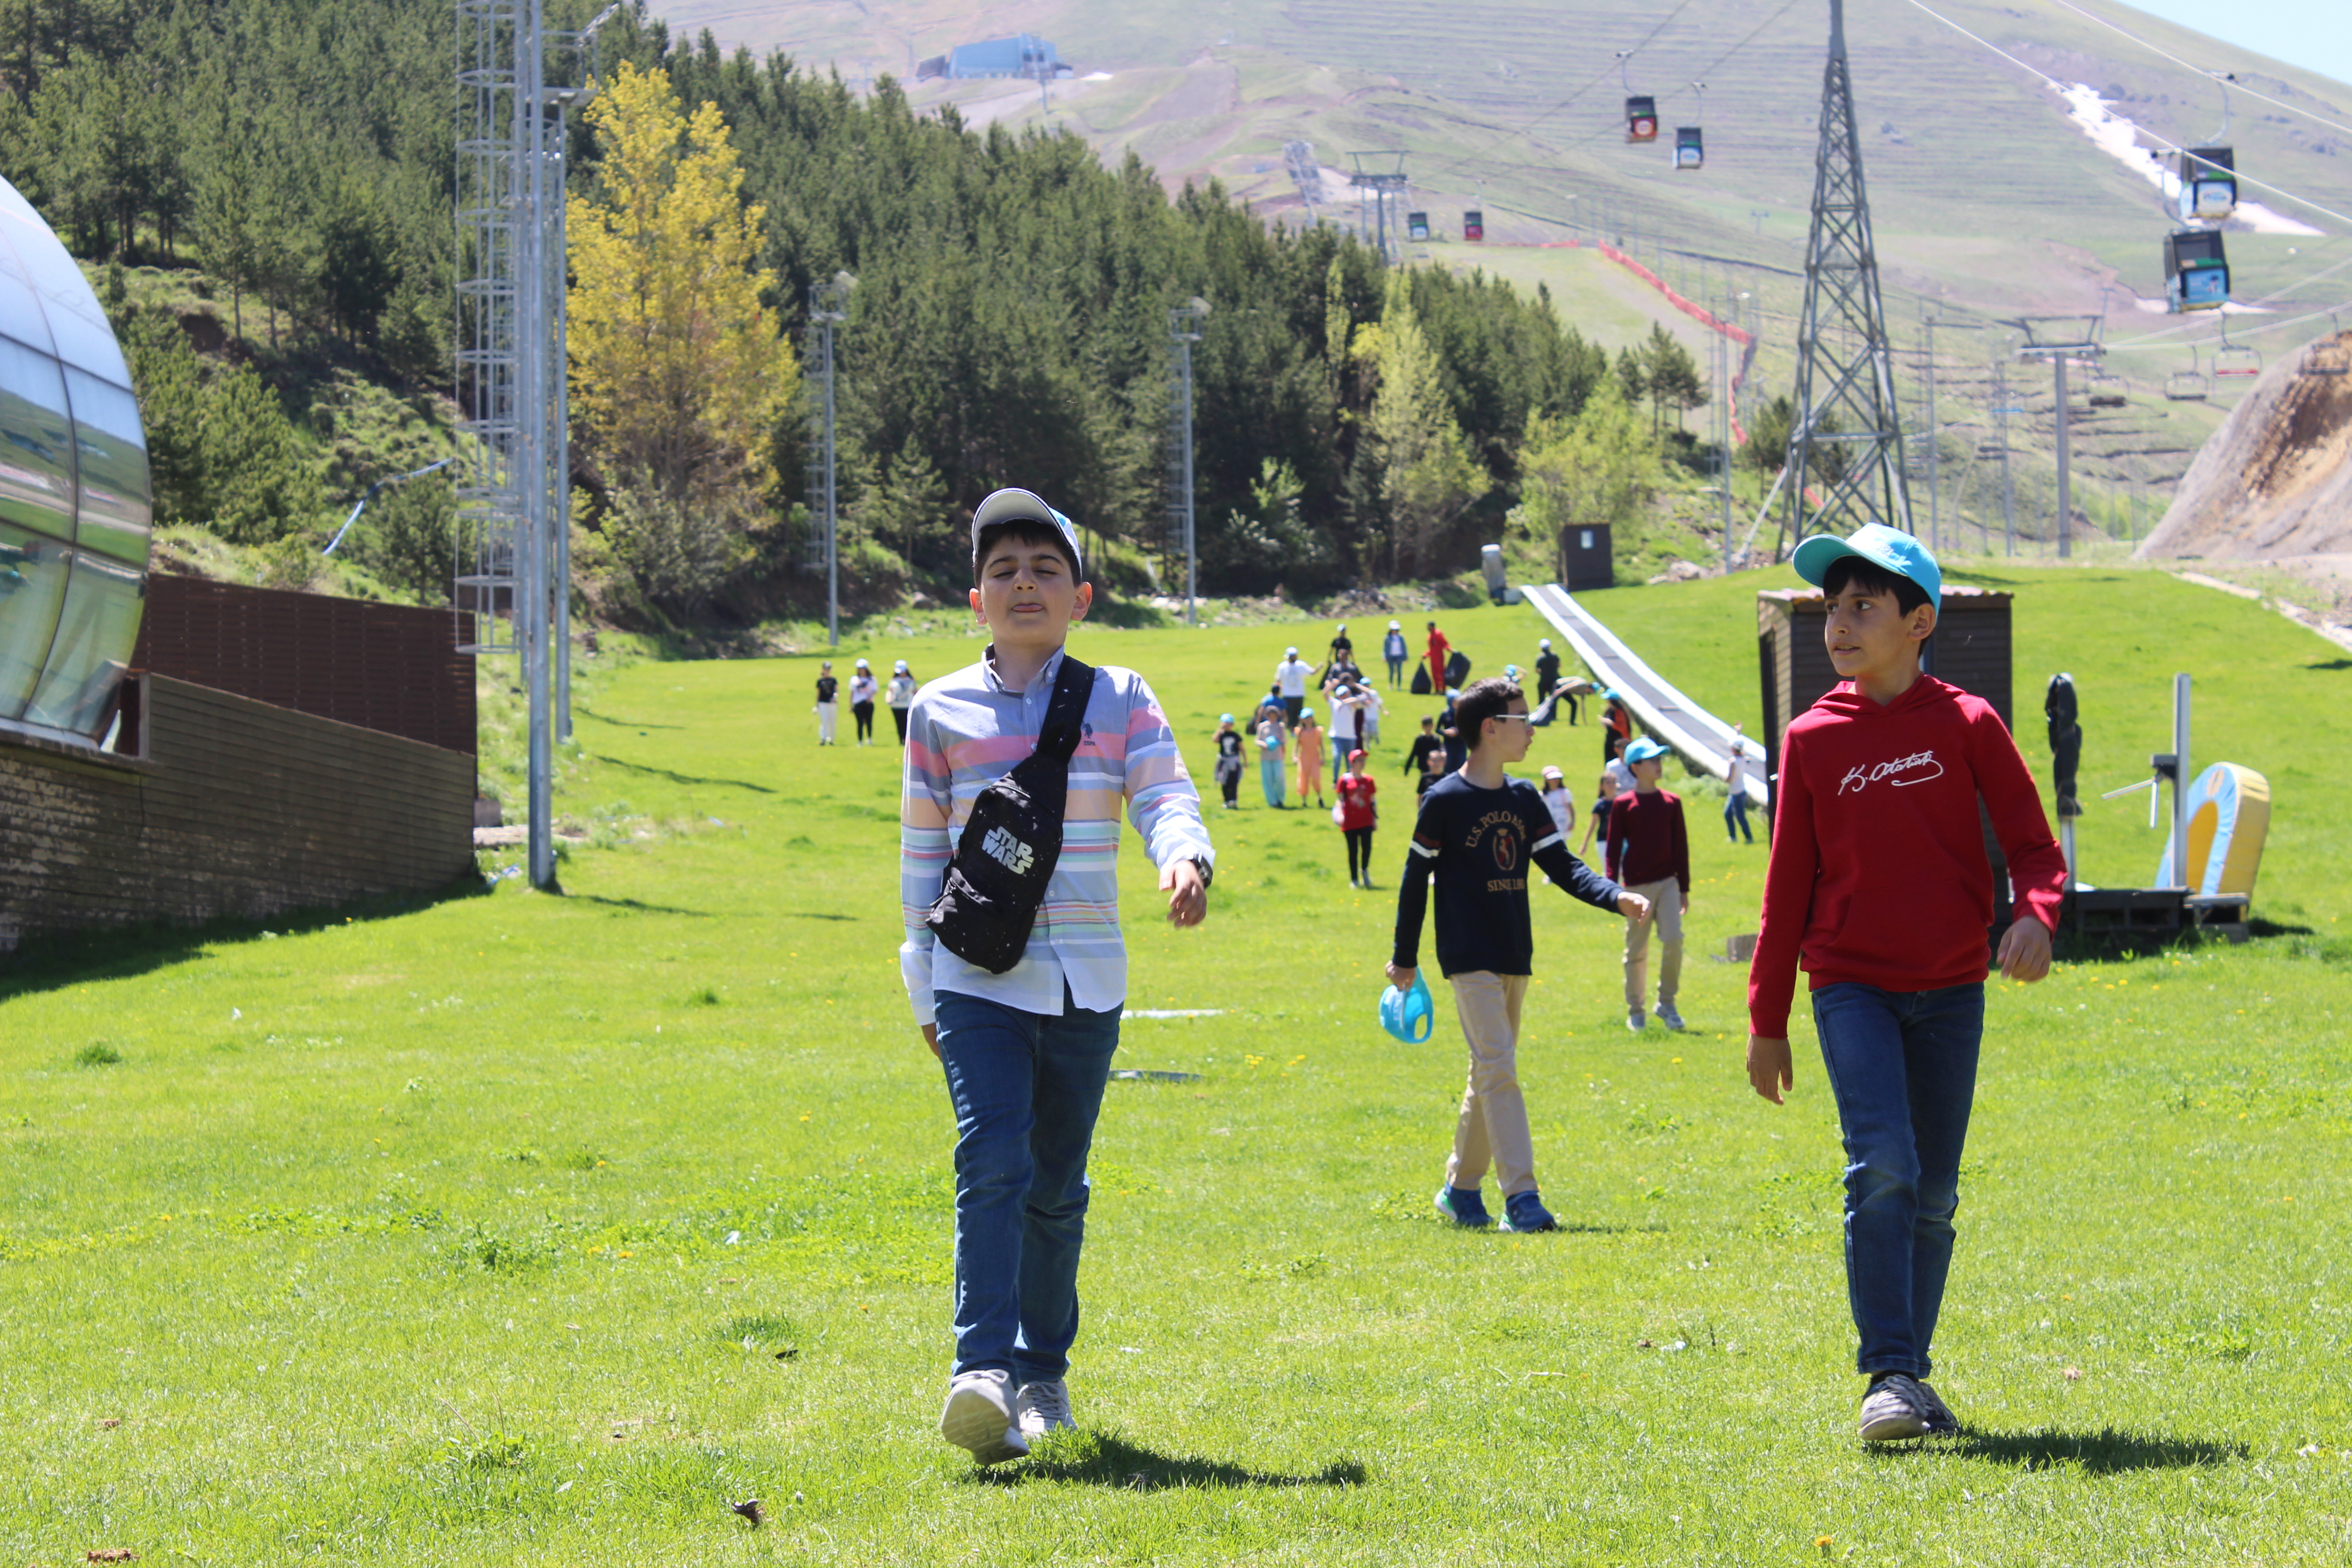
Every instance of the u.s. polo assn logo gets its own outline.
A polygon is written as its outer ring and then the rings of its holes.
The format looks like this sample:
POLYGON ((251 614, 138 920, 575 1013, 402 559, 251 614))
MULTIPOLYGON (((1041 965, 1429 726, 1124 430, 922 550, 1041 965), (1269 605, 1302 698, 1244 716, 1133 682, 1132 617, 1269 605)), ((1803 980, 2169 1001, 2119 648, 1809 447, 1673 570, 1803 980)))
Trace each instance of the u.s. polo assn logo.
POLYGON ((1849 770, 1841 782, 1839 795, 1859 791, 1883 779, 1898 788, 1927 783, 1944 775, 1945 769, 1931 749, 1871 766, 1858 765, 1849 770))
POLYGON ((1016 875, 1025 874, 1034 863, 1034 850, 1003 827, 991 829, 981 846, 983 851, 1016 875))

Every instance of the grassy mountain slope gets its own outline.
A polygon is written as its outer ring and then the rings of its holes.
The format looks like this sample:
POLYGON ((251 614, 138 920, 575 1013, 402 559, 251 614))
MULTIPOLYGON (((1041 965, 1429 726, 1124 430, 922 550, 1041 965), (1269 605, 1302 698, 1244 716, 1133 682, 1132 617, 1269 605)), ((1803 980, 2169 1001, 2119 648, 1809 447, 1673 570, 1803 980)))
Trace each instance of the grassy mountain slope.
MULTIPOLYGON (((1596 216, 1685 292, 1732 299, 1762 334, 1755 382, 1785 389, 1793 360, 1826 26, 1820 5, 1775 12, 1723 0, 1623 11, 1590 1, 1237 0, 1210 8, 1053 0, 982 6, 896 0, 859 6, 676 0, 667 21, 866 78, 962 43, 1025 28, 1049 37, 1081 75, 1051 89, 1010 81, 923 84, 918 105, 954 104, 969 120, 1069 126, 1112 157, 1133 150, 1171 181, 1213 175, 1276 218, 1306 217, 1280 157, 1286 140, 1310 140, 1327 170, 1345 170, 1349 149, 1403 149, 1415 205, 1453 234, 1465 207, 1485 209, 1489 242, 1475 260, 1510 278, 1547 281, 1566 316, 1607 342, 1662 320, 1698 349, 1690 323, 1620 273, 1511 248, 1591 233, 1596 216), (1615 51, 1643 46, 1629 69, 1634 89, 1658 96, 1666 125, 1703 119, 1709 163, 1698 174, 1672 173, 1661 148, 1622 142, 1615 51), (1685 83, 1705 75, 1703 107, 1685 83)), ((2012 364, 2005 400, 1990 367, 2008 355, 2018 314, 2105 309, 2121 408, 2075 410, 2078 503, 2091 521, 2127 533, 2134 491, 2145 520, 2244 384, 2215 384, 2210 403, 2169 403, 2159 393, 2167 373, 2211 363, 2212 324, 2145 313, 2132 300, 2160 294, 2158 247, 2168 224, 2151 186, 2090 142, 2053 90, 1900 0, 1853 0, 1847 16, 1864 154, 1908 417, 1924 428, 1923 310, 1971 326, 1938 333, 1937 353, 1944 503, 1996 534, 2001 527, 1998 458, 1988 455, 1996 405, 2012 406, 2012 476, 2021 531, 2046 536, 2055 515, 2048 373, 2012 364)), ((1939 9, 1990 43, 2062 80, 2090 82, 2121 112, 2162 136, 2201 141, 2221 119, 2220 89, 2074 13, 1961 0, 1939 9)), ((2352 140, 2238 95, 2231 132, 2245 174, 2341 209, 2352 140)), ((2231 232, 2236 293, 2283 321, 2342 301, 2344 279, 2314 276, 2352 258, 2352 238, 2231 232)), ((2352 88, 2115 5, 2103 12, 2180 58, 2235 70, 2244 85, 2336 121, 2352 120, 2352 88)), ((2263 317, 2237 316, 2232 337, 2277 358, 2325 328, 2324 320, 2264 333, 2263 317)), ((1335 173, 1325 216, 1353 222, 1356 208, 1335 173)), ((1471 257, 1466 247, 1427 256, 1448 266, 1471 257)))

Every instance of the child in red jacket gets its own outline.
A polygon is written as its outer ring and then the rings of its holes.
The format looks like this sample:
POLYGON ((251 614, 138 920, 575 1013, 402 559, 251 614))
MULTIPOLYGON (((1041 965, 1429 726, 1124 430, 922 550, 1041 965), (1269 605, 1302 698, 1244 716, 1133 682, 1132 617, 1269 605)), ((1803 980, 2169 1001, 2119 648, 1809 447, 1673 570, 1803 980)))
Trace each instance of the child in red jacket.
POLYGON ((1346 770, 1336 782, 1334 816, 1346 841, 1351 886, 1370 889, 1372 840, 1377 823, 1376 782, 1366 772, 1367 754, 1357 748, 1347 754, 1346 770))
POLYGON ((2027 983, 2045 976, 2066 873, 2027 766, 1990 704, 1921 672, 1920 651, 1938 616, 1940 568, 1912 536, 1873 523, 1844 541, 1819 534, 1800 544, 1793 564, 1829 598, 1824 642, 1843 682, 1790 725, 1783 741, 1762 920, 1750 974, 1748 1070, 1756 1092, 1778 1104, 1793 1082, 1787 1024, 1799 960, 1810 976, 1812 1011, 1846 1149, 1844 1232, 1850 1305, 1859 1336, 1858 1370, 1872 1379, 1861 1406, 1860 1436, 1871 1443, 1958 1431, 1958 1423, 1929 1384, 1930 1349, 1951 1256, 1958 1177, 1980 1045, 1994 888, 1978 812, 1980 796, 2008 859, 2016 918, 1999 942, 2000 973, 2027 983))
POLYGON ((1654 925, 1661 948, 1655 1016, 1667 1029, 1679 1032, 1686 1026, 1675 1006, 1683 952, 1682 918, 1689 907, 1690 870, 1686 832, 1680 798, 1660 787, 1665 747, 1645 736, 1626 748, 1623 759, 1636 778, 1635 787, 1614 799, 1608 813, 1603 862, 1606 876, 1651 901, 1653 921, 1628 923, 1622 965, 1629 1030, 1643 1031, 1650 926, 1654 925))

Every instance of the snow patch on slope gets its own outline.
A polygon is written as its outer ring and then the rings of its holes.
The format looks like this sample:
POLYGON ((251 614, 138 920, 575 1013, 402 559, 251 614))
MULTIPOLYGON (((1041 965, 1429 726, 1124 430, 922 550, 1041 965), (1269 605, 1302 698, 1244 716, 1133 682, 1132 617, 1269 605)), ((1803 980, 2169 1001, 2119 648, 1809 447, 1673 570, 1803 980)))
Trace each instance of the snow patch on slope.
MULTIPOLYGON (((2080 82, 2061 90, 2071 118, 2095 146, 2156 186, 2176 212, 2180 182, 2154 150, 2138 145, 2138 129, 2132 121, 2109 110, 2095 88, 2080 82)), ((2321 237, 2323 231, 2256 203, 2241 199, 2231 220, 2257 233, 2309 237, 2321 237)))

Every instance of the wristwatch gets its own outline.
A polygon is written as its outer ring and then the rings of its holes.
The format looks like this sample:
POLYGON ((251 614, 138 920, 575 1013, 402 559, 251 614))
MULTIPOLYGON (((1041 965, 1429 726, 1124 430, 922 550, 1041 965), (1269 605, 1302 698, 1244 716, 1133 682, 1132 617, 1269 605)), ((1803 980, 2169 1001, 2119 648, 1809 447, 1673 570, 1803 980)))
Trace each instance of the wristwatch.
POLYGON ((1202 857, 1192 857, 1191 861, 1199 871, 1204 891, 1211 886, 1213 879, 1213 866, 1210 860, 1202 857))

